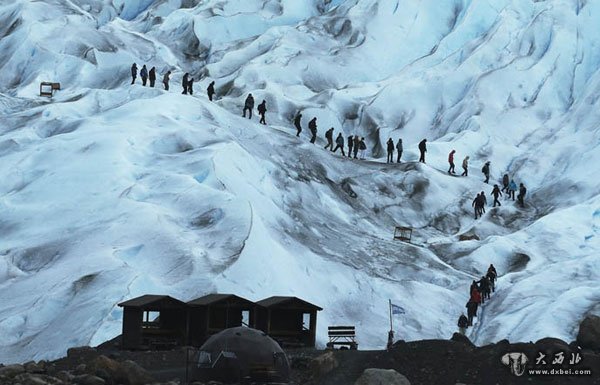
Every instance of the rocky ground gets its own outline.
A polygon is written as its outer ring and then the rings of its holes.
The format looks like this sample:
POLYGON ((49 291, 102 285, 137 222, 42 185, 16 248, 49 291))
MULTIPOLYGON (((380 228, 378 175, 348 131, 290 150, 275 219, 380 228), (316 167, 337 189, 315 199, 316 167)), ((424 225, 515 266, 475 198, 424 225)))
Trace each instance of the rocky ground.
MULTIPOLYGON (((548 338, 532 343, 511 343, 504 341, 481 347, 474 346, 466 337, 456 334, 449 340, 428 340, 409 342, 399 341, 388 351, 355 351, 345 350, 325 351, 314 349, 291 350, 287 352, 292 369, 291 384, 326 385, 372 385, 376 384, 397 385, 472 385, 541 384, 564 385, 600 385, 600 318, 591 316, 582 323, 577 340, 569 344, 558 339, 548 338), (528 361, 521 377, 510 372, 508 358, 503 364, 503 358, 508 353, 523 353, 528 361), (528 369, 564 372, 579 370, 589 370, 592 374, 582 375, 569 374, 533 375, 528 373, 528 369)), ((199 385, 199 382, 186 381, 186 355, 190 349, 180 348, 169 351, 137 352, 121 351, 117 349, 118 341, 114 340, 96 348, 84 347, 69 349, 67 356, 55 361, 28 362, 22 365, 0 365, 0 384, 44 385, 65 384, 98 385, 184 384, 188 382, 199 385)))

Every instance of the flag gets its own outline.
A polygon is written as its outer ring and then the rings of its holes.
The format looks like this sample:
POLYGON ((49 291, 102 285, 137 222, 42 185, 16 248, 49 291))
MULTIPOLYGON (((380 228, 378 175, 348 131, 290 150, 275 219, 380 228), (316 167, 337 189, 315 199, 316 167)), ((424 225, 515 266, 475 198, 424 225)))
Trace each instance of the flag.
POLYGON ((391 303, 392 314, 394 315, 405 314, 406 312, 404 308, 398 305, 391 303))

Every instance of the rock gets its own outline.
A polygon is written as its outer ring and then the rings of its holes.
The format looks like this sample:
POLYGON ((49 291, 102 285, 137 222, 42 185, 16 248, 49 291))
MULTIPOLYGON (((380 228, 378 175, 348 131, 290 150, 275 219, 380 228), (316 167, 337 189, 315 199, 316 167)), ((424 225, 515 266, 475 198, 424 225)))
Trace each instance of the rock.
POLYGON ((25 372, 25 367, 24 369, 23 365, 17 364, 13 364, 15 365, 8 365, 1 368, 0 369, 0 376, 5 376, 11 378, 16 376, 17 375, 25 372))
POLYGON ((75 369, 75 374, 78 375, 82 375, 86 373, 87 369, 87 365, 83 364, 79 364, 75 369))
POLYGON ((315 358, 311 362, 310 367, 314 377, 320 377, 328 373, 338 366, 339 364, 336 359, 333 352, 329 350, 329 352, 323 354, 315 358))
POLYGON ((73 375, 66 371, 62 370, 58 372, 53 376, 66 383, 67 383, 71 382, 74 377, 73 375))
POLYGON ((96 349, 88 346, 83 346, 81 347, 77 347, 71 348, 67 350, 67 357, 71 359, 77 359, 81 362, 82 361, 90 361, 94 359, 94 358, 98 356, 96 349))
POLYGON ((410 385, 410 383, 406 377, 392 369, 381 369, 371 368, 365 370, 361 376, 355 383, 355 385, 410 385))
POLYGON ((576 340, 581 348, 588 349, 596 351, 600 351, 600 317, 592 315, 589 315, 582 321, 579 328, 579 332, 576 340))
POLYGON ((554 351, 559 351, 561 350, 566 351, 570 350, 569 346, 565 341, 555 338, 546 337, 535 342, 535 345, 546 347, 554 351))
POLYGON ((74 383, 81 385, 104 385, 106 384, 105 380, 99 377, 93 375, 87 374, 83 374, 85 375, 76 376, 73 380, 74 383))
POLYGON ((26 372, 31 373, 41 373, 45 372, 45 361, 40 361, 38 364, 32 361, 27 363, 24 366, 26 372))
POLYGON ((459 237, 459 241, 480 240, 480 239, 476 234, 472 233, 466 233, 464 234, 460 234, 459 237))
POLYGON ((472 347, 475 347, 475 345, 470 341, 468 337, 459 333, 455 332, 451 338, 452 341, 462 343, 472 347))
POLYGON ((128 360, 124 362, 123 361, 122 366, 126 373, 127 380, 126 384, 133 385, 142 385, 150 383, 155 382, 154 378, 150 375, 151 374, 133 361, 128 360))
POLYGON ((19 375, 14 378, 15 383, 19 383, 23 385, 52 385, 62 383, 58 379, 47 376, 36 374, 24 373, 19 375))
POLYGON ((106 370, 102 369, 97 369, 94 374, 98 377, 103 379, 104 380, 106 384, 110 385, 114 384, 110 375, 106 370))

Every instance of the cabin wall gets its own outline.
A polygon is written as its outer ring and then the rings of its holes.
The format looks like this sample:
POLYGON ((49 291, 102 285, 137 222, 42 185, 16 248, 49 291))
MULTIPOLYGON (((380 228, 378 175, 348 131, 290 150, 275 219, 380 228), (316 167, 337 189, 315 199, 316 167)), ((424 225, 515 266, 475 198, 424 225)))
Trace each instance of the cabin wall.
POLYGON ((142 343, 142 322, 143 312, 141 309, 133 308, 129 308, 125 307, 123 313, 122 338, 122 348, 127 349, 138 349, 142 343))

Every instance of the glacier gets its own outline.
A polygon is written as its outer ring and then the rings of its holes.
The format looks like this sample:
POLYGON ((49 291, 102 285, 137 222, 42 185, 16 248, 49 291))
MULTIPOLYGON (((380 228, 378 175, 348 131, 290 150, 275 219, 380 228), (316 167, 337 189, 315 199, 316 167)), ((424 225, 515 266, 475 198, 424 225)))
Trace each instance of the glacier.
POLYGON ((389 327, 388 298, 407 310, 393 322, 398 339, 449 338, 466 303, 469 285, 493 263, 500 275, 496 291, 468 335, 478 345, 502 340, 528 341, 550 336, 572 341, 585 314, 600 314, 600 184, 597 177, 600 163, 600 3, 582 0, 517 1, 423 0, 56 0, 41 2, 18 0, 0 4, 0 255, 0 363, 61 357, 70 346, 102 343, 120 333, 122 314, 116 303, 144 293, 168 294, 186 301, 217 290, 256 300, 273 295, 295 295, 323 307, 318 323, 318 343, 324 345, 328 324, 355 324, 361 349, 383 348, 389 327), (479 190, 489 194, 492 186, 484 184, 480 167, 490 159, 494 184, 507 172, 529 189, 524 210, 503 199, 501 208, 488 208, 483 220, 473 220, 471 201, 479 190), (347 135, 366 137, 368 160, 350 160, 324 150, 323 132, 331 126, 347 135), (267 103, 267 127, 241 117, 243 102, 248 92, 267 103), (129 85, 131 63, 158 68, 158 88, 129 85), (457 166, 467 154, 471 159, 470 176, 461 179, 446 175, 447 154, 455 148, 457 166), (389 137, 404 140, 403 164, 386 164, 384 144, 389 137), (51 100, 37 96, 40 81, 60 81, 62 88, 51 100), (413 226, 413 244, 392 240, 395 225, 413 226), (194 96, 180 94, 181 77, 188 71, 196 80, 194 96), (319 141, 309 144, 306 123, 318 116, 319 141), (417 142, 428 138, 427 164, 418 164, 417 142), (296 139, 291 119, 302 110, 304 132, 296 139), (204 91, 211 80, 216 81, 216 102, 208 102, 204 91), (171 91, 162 91, 161 74, 171 69, 171 91), (480 239, 458 242, 460 234, 477 234, 480 239))

